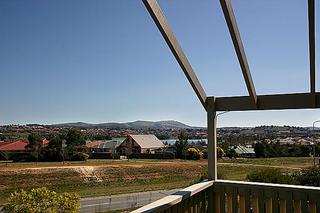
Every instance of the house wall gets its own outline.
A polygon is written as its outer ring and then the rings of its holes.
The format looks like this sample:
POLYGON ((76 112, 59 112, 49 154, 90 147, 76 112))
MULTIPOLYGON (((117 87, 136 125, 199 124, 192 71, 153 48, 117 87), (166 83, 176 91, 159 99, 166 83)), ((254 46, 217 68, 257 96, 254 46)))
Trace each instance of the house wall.
POLYGON ((141 149, 141 153, 148 154, 155 154, 155 150, 153 149, 141 149))
POLYGON ((122 144, 121 143, 117 149, 118 153, 121 155, 128 155, 134 153, 141 153, 141 148, 131 137, 127 137, 122 144))

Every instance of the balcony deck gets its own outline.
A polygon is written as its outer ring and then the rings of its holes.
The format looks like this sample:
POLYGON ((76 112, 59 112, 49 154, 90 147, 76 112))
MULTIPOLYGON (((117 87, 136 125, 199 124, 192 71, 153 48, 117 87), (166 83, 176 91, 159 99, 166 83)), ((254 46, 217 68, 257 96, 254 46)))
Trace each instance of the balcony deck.
POLYGON ((320 212, 320 188, 316 187, 278 184, 259 183, 235 181, 218 180, 216 181, 207 181, 195 184, 180 191, 133 211, 133 213, 163 212, 167 213, 189 212, 193 213, 204 212, 223 212, 243 213, 247 212, 260 213, 271 213, 273 212, 288 213, 292 212, 297 213, 316 213, 320 212))

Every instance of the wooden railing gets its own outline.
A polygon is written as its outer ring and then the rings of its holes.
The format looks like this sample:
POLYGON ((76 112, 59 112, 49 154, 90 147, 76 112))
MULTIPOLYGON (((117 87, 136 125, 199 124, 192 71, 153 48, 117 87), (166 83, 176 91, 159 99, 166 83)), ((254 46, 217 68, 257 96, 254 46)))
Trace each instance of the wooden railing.
POLYGON ((212 195, 212 189, 213 181, 205 181, 207 182, 202 182, 191 186, 177 192, 171 195, 165 197, 159 200, 140 208, 131 213, 138 213, 159 212, 194 212, 192 213, 201 212, 207 212, 208 207, 208 203, 209 191, 212 195))
POLYGON ((292 213, 316 213, 320 212, 320 188, 291 185, 275 184, 259 183, 232 181, 219 180, 217 181, 208 181, 196 184, 143 207, 133 211, 134 213, 151 212, 189 212, 196 213, 200 212, 237 213, 246 213, 250 212, 255 213, 292 213))
POLYGON ((247 212, 262 213, 266 212, 267 213, 277 212, 284 213, 301 213, 299 212, 306 213, 308 212, 313 213, 320 212, 320 188, 291 185, 275 184, 259 183, 232 181, 219 180, 214 183, 213 192, 214 190, 214 212, 238 212, 242 213, 247 212))

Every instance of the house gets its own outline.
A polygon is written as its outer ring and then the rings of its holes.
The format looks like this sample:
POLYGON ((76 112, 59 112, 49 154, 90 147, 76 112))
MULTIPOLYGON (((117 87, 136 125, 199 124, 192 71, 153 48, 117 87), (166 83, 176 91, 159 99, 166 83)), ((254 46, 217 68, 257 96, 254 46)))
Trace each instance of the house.
POLYGON ((86 145, 89 148, 90 158, 99 159, 109 159, 117 157, 116 148, 123 142, 121 141, 114 140, 110 141, 94 141, 86 145))
POLYGON ((308 145, 312 145, 313 142, 311 138, 295 137, 288 137, 286 138, 273 140, 276 142, 278 142, 282 145, 292 145, 296 144, 308 146, 308 145))
POLYGON ((106 141, 103 143, 98 144, 93 147, 91 147, 91 151, 94 152, 110 153, 114 153, 115 152, 117 147, 122 143, 121 141, 113 140, 111 141, 106 141))
POLYGON ((94 141, 86 141, 86 146, 89 150, 90 152, 91 150, 91 149, 101 144, 103 144, 107 142, 104 140, 96 140, 94 141))
MULTIPOLYGON (((15 154, 23 155, 23 153, 27 153, 31 151, 26 147, 29 143, 29 142, 26 138, 25 140, 13 141, 4 142, 0 142, 0 159, 8 159, 10 155, 15 154)), ((42 141, 42 147, 46 147, 49 143, 49 141, 48 140, 44 138, 42 141)))
POLYGON ((0 145, 0 152, 25 152, 26 150, 26 146, 28 143, 28 141, 26 140, 21 141, 23 140, 19 141, 7 142, 1 142, 0 145))
POLYGON ((163 143, 154 135, 128 135, 124 141, 117 147, 117 152, 121 155, 128 155, 134 153, 146 153, 153 154, 157 151, 161 150, 165 147, 163 143))
POLYGON ((5 142, 1 142, 0 145, 0 159, 4 160, 8 160, 10 154, 15 153, 20 153, 27 152, 26 146, 28 143, 28 141, 27 140, 23 140, 21 141, 5 142))
POLYGON ((255 152, 253 148, 251 147, 247 147, 239 145, 235 147, 234 148, 235 151, 239 157, 255 157, 255 152))

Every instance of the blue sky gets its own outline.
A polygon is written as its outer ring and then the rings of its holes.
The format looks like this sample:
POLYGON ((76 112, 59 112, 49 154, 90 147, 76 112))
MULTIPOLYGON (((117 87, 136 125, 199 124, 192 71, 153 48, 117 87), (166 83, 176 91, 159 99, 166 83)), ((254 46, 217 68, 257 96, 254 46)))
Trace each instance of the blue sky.
MULTIPOLYGON (((1 99, 0 116, 0 124, 25 123, 55 123, 81 121, 94 123, 115 121, 120 122, 138 120, 163 120, 174 119, 193 125, 206 126, 206 114, 188 82, 146 10, 141 0, 2 0, 0 4, 0 94, 1 99)), ((256 89, 258 94, 265 94, 307 92, 309 88, 307 8, 307 1, 295 0, 245 1, 233 0, 234 8, 256 89)), ((222 96, 247 95, 246 88, 218 0, 160 0, 159 2, 175 33, 208 95, 222 96)), ((264 124, 310 126, 314 120, 320 119, 320 110, 291 110, 286 111, 252 112, 231 112, 219 117, 219 126, 252 126, 264 124)), ((319 22, 319 3, 316 4, 316 21, 319 22)), ((315 39, 319 40, 319 28, 315 39)), ((315 69, 319 70, 319 59, 315 69)), ((319 41, 315 50, 319 51, 319 41)))

